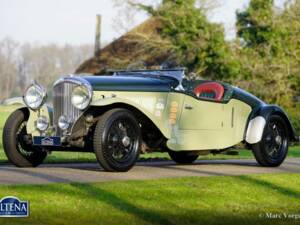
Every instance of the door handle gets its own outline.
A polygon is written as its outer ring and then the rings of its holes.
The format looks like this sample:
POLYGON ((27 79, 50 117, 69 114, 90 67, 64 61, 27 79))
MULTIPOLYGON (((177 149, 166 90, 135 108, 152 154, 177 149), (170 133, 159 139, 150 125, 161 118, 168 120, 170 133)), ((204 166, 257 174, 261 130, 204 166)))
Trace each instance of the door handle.
POLYGON ((185 105, 185 109, 190 110, 192 110, 194 108, 190 105, 185 105))

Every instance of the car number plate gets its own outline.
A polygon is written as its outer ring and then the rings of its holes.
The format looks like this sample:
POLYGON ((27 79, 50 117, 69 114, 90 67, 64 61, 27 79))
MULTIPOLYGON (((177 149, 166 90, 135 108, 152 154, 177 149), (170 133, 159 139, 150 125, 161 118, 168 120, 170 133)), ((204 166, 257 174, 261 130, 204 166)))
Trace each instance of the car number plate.
POLYGON ((37 137, 33 137, 33 143, 34 145, 49 146, 61 146, 61 138, 59 137, 49 137, 39 136, 35 136, 37 137))

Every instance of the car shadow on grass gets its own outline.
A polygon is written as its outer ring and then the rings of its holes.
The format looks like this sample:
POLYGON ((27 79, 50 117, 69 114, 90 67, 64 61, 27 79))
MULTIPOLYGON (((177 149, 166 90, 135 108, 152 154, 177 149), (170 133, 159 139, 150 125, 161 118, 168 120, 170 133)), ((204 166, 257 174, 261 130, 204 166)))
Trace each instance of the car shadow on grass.
MULTIPOLYGON (((161 213, 154 209, 148 209, 141 207, 135 205, 135 204, 128 201, 111 192, 87 183, 70 183, 69 186, 59 186, 49 185, 45 186, 37 185, 31 187, 30 190, 41 191, 65 196, 69 196, 83 199, 87 201, 94 201, 111 206, 115 210, 120 211, 126 214, 130 214, 130 215, 143 221, 143 224, 157 224, 168 225, 173 223, 161 213)), ((105 212, 100 212, 98 219, 94 218, 95 221, 98 221, 99 224, 105 224, 105 221, 97 220, 101 218, 101 213, 107 213, 105 212)), ((46 218, 50 218, 47 222, 48 224, 52 224, 51 220, 50 216, 46 218)), ((80 218, 76 218, 77 222, 80 221, 80 218)), ((122 224, 122 221, 119 221, 119 224, 122 224)), ((115 220, 112 217, 111 220, 115 220)), ((134 199, 131 200, 134 201, 134 199)))
MULTIPOLYGON (((41 192, 46 192, 60 196, 73 197, 87 202, 92 201, 90 204, 94 204, 95 210, 100 213, 94 218, 78 215, 76 217, 76 221, 67 220, 74 217, 73 212, 68 209, 60 208, 61 214, 66 215, 65 220, 66 224, 82 224, 94 222, 101 224, 105 224, 111 222, 114 224, 122 224, 121 218, 128 219, 128 215, 134 217, 134 224, 159 224, 163 225, 180 224, 274 224, 274 222, 282 222, 279 224, 290 224, 291 221, 279 221, 269 220, 259 217, 259 212, 250 210, 246 212, 232 211, 225 212, 213 207, 210 209, 192 209, 177 205, 169 205, 176 208, 144 207, 134 203, 136 199, 127 199, 117 194, 107 190, 103 187, 93 184, 88 184, 72 183, 64 186, 52 185, 38 185, 30 186, 30 191, 41 192), (106 218, 102 216, 106 213, 112 215, 117 215, 113 212, 97 210, 97 202, 101 205, 107 205, 111 207, 105 210, 114 210, 123 213, 117 217, 106 218)), ((268 190, 273 191, 275 190, 286 196, 298 199, 300 198, 300 192, 286 188, 268 181, 246 176, 234 177, 234 179, 240 179, 247 184, 257 184, 268 190)), ((41 222, 47 217, 46 224, 55 224, 56 218, 52 217, 56 210, 46 213, 52 216, 45 216, 45 211, 36 210, 35 216, 41 222)), ((159 198, 159 194, 152 197, 159 198)), ((28 219, 34 220, 34 216, 28 219)))
POLYGON ((249 184, 249 185, 253 184, 258 185, 262 187, 271 190, 269 191, 274 191, 278 192, 287 197, 289 197, 293 198, 300 199, 300 192, 295 190, 290 189, 286 187, 281 186, 277 184, 272 183, 271 181, 261 180, 261 179, 244 175, 242 176, 238 176, 234 177, 234 179, 238 179, 243 181, 249 184))

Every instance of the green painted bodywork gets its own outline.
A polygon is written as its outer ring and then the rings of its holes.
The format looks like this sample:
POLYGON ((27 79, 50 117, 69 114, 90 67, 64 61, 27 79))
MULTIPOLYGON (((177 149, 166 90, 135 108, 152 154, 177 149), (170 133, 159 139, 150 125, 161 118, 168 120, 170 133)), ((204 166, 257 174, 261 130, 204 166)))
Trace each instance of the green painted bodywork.
POLYGON ((143 92, 169 92, 172 87, 176 87, 178 85, 178 81, 171 79, 158 79, 151 77, 144 78, 144 77, 121 76, 86 76, 82 78, 89 82, 93 88, 94 91, 120 91, 143 92))

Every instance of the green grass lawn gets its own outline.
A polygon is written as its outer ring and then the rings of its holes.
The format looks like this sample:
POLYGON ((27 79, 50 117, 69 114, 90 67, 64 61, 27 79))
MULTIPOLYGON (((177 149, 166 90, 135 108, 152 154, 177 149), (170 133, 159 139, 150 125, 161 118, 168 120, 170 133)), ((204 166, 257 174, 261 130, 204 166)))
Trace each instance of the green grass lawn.
MULTIPOLYGON (((45 163, 76 162, 96 162, 95 155, 92 153, 88 153, 66 152, 52 152, 46 159, 45 163)), ((15 108, 11 107, 3 107, 3 105, 0 109, 0 133, 1 137, 0 142, 0 163, 8 163, 7 159, 3 151, 2 142, 2 134, 3 126, 7 118, 10 113, 15 108)), ((225 155, 227 154, 212 155, 212 154, 204 156, 200 156, 199 159, 244 159, 253 158, 252 152, 248 150, 239 150, 239 155, 225 155)), ((141 160, 162 159, 162 160, 166 159, 170 159, 167 153, 151 153, 149 154, 142 154, 140 157, 141 160)), ((300 157, 300 146, 292 146, 288 154, 288 157, 300 157)))
POLYGON ((13 195, 30 202, 30 218, 0 218, 0 224, 4 225, 19 224, 73 224, 114 224, 118 225, 135 224, 141 225, 146 224, 161 224, 165 225, 172 224, 244 224, 300 224, 300 219, 267 219, 265 213, 290 214, 297 214, 300 218, 300 174, 285 174, 269 175, 257 175, 226 177, 200 177, 178 178, 144 181, 135 181, 82 184, 74 183, 68 184, 6 186, 0 186, 0 195, 13 195))

